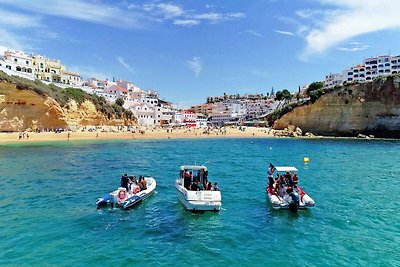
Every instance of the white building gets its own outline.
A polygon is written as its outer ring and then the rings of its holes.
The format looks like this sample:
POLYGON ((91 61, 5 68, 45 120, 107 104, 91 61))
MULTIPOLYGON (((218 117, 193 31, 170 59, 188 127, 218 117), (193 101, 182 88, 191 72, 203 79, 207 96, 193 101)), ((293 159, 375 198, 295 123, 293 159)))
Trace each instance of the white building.
POLYGON ((195 119, 196 125, 196 127, 200 128, 205 127, 207 127, 207 120, 206 116, 200 113, 195 114, 196 116, 196 121, 195 119))
POLYGON ((4 52, 4 56, 0 61, 0 69, 10 75, 14 75, 33 80, 35 79, 35 68, 33 65, 33 60, 32 56, 24 53, 25 52, 14 50, 8 50, 4 52))
POLYGON ((223 125, 228 122, 232 121, 234 118, 232 117, 232 113, 228 111, 228 112, 211 113, 210 116, 210 122, 213 124, 219 125, 223 125))
POLYGON ((69 85, 76 87, 80 87, 83 86, 83 81, 81 76, 77 73, 67 71, 63 71, 61 74, 61 83, 69 85))
POLYGON ((256 118, 262 116, 263 116, 269 113, 275 108, 274 104, 276 104, 274 100, 272 99, 264 99, 250 100, 250 99, 245 101, 247 113, 246 114, 248 118, 256 118))
POLYGON ((343 84, 345 82, 365 82, 372 81, 375 77, 382 76, 399 73, 400 65, 400 56, 382 55, 381 56, 366 58, 363 62, 363 64, 358 64, 351 67, 347 68, 340 74, 332 74, 326 75, 325 80, 324 86, 328 88, 343 84))
POLYGON ((155 115, 154 108, 151 107, 145 103, 137 103, 139 104, 135 104, 130 108, 137 119, 138 124, 142 126, 150 126, 155 125, 155 115))
POLYGON ((343 76, 343 74, 335 74, 329 73, 331 74, 326 75, 324 85, 325 88, 332 88, 334 87, 342 84, 344 79, 343 76))

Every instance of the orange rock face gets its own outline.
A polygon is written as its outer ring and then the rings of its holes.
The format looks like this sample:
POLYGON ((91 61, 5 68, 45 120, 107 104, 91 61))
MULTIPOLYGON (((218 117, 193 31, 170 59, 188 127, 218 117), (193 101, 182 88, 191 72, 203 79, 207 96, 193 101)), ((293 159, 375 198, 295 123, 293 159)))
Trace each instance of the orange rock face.
POLYGON ((135 121, 128 121, 120 119, 108 119, 102 113, 98 112, 92 102, 86 101, 79 105, 73 99, 62 108, 59 103, 50 97, 43 97, 32 91, 26 90, 19 90, 12 84, 5 82, 0 82, 0 131, 19 131, 28 130, 61 128, 76 127, 91 125, 134 125, 135 121))
POLYGON ((299 126, 304 132, 310 132, 323 135, 340 136, 356 136, 361 133, 374 135, 378 137, 391 137, 400 138, 400 77, 388 77, 369 83, 347 86, 321 96, 315 103, 297 107, 274 122, 274 129, 281 130, 291 125, 299 126))

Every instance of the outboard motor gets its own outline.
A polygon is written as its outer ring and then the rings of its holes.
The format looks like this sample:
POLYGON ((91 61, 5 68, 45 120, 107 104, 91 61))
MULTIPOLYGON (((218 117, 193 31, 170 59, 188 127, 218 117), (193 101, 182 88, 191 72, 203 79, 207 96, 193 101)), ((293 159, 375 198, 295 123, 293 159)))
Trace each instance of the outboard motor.
POLYGON ((292 192, 288 195, 291 197, 291 200, 289 204, 289 210, 291 210, 293 212, 297 212, 299 208, 300 203, 299 202, 299 196, 296 192, 292 192))

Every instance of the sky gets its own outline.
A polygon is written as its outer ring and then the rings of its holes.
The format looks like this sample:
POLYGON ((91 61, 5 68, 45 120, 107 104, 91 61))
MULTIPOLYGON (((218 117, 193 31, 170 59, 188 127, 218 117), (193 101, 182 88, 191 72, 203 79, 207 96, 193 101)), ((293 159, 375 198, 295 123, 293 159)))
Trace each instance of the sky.
POLYGON ((128 80, 143 89, 152 89, 158 91, 163 99, 185 106, 205 102, 207 96, 216 96, 225 94, 269 93, 271 89, 296 91, 301 86, 324 79, 326 74, 340 72, 347 67, 362 62, 365 57, 387 54, 400 55, 400 0, 222 0, 218 1, 196 0, 180 0, 174 1, 152 0, 147 1, 119 0, 112 1, 102 0, 0 0, 0 52, 10 48, 58 59, 71 71, 79 72, 84 78, 115 79, 128 80))

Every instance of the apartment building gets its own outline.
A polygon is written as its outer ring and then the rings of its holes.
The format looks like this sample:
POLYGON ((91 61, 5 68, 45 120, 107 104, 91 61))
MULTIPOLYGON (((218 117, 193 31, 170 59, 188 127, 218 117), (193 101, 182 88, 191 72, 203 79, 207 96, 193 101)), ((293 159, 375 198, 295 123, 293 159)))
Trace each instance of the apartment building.
POLYGON ((365 82, 372 81, 375 77, 388 75, 393 74, 398 74, 400 67, 400 56, 381 55, 376 57, 371 57, 364 59, 363 63, 355 65, 345 69, 342 73, 332 74, 326 75, 325 78, 324 87, 329 88, 339 85, 343 84, 345 82, 365 82))
POLYGON ((3 58, 0 61, 0 69, 7 73, 11 75, 15 75, 30 79, 32 80, 35 79, 35 69, 33 65, 32 57, 24 52, 15 50, 8 50, 4 52, 3 58))

